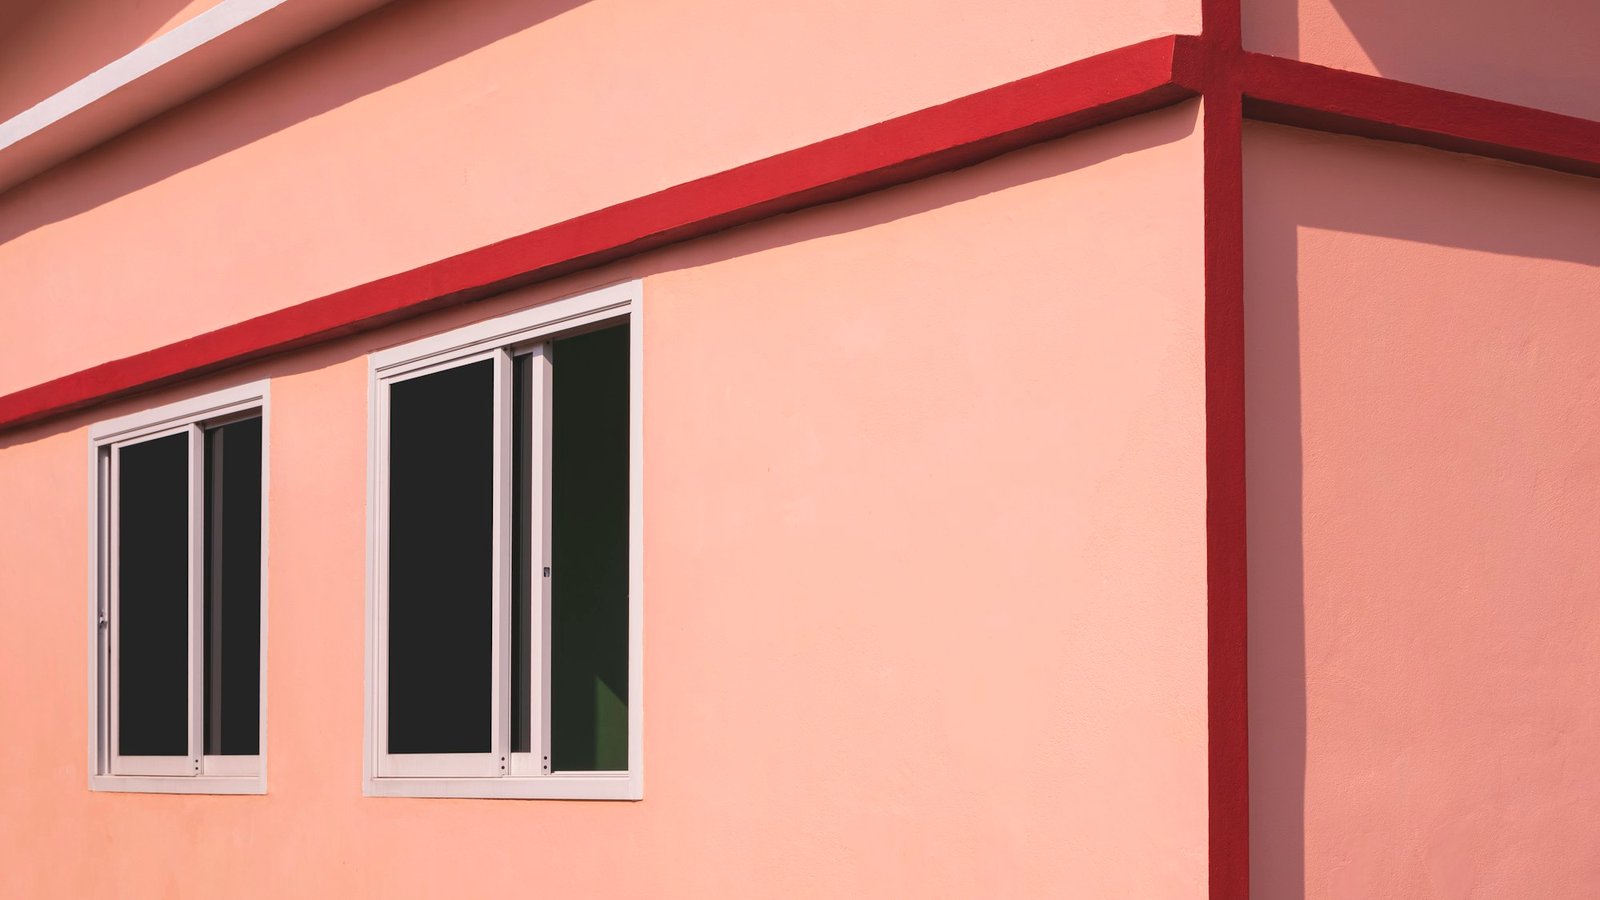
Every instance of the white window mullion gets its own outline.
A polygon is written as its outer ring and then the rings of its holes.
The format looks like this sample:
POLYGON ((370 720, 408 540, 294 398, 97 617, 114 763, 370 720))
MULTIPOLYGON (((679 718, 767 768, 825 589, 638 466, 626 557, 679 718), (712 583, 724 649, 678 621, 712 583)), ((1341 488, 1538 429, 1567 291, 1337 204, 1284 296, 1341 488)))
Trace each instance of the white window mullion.
POLYGON ((114 525, 117 507, 112 490, 115 454, 110 449, 95 447, 93 451, 96 485, 94 531, 96 538, 95 619, 93 626, 95 633, 94 649, 96 692, 91 709, 92 729, 96 738, 92 741, 91 764, 94 773, 107 773, 111 771, 110 748, 116 746, 110 711, 111 703, 110 660, 114 659, 112 650, 111 575, 117 558, 115 554, 114 525))
MULTIPOLYGON (((390 447, 389 428, 392 383, 384 381, 378 383, 375 397, 376 437, 375 455, 373 463, 377 488, 372 499, 374 526, 374 546, 371 573, 376 594, 387 599, 389 576, 389 525, 390 521, 389 474, 390 447)), ((388 751, 389 688, 388 603, 373 604, 374 637, 371 644, 375 671, 372 717, 374 768, 379 775, 391 775, 390 755, 388 751)))
POLYGON ((534 713, 535 753, 541 775, 551 773, 551 704, 550 700, 552 647, 551 596, 552 565, 551 516, 552 487, 553 345, 545 342, 534 351, 534 408, 532 412, 534 465, 532 509, 535 570, 534 611, 530 618, 536 631, 530 646, 537 657, 529 667, 535 682, 528 694, 536 706, 534 713))
POLYGON ((529 748, 526 754, 516 754, 512 761, 511 775, 535 776, 549 773, 550 735, 549 700, 550 666, 550 540, 551 452, 552 366, 551 344, 545 343, 534 346, 529 353, 529 383, 525 386, 529 407, 526 411, 530 428, 528 453, 532 456, 528 481, 530 517, 528 530, 530 585, 528 681, 522 693, 529 704, 529 748))
POLYGON ((114 447, 108 451, 107 512, 104 531, 108 543, 107 570, 104 583, 106 588, 106 618, 99 624, 104 633, 107 649, 107 661, 104 667, 106 690, 104 717, 108 725, 109 740, 105 749, 109 772, 117 772, 120 766, 119 753, 121 745, 119 705, 120 695, 117 673, 121 658, 120 623, 120 526, 120 482, 121 458, 119 449, 114 447))
POLYGON ((494 355, 494 453, 492 630, 492 710, 491 743, 497 758, 498 774, 504 776, 510 773, 512 723, 510 662, 512 577, 513 504, 509 488, 513 481, 513 367, 510 353, 501 349, 494 355))
POLYGON ((204 628, 205 528, 205 441, 204 432, 197 423, 188 427, 189 471, 189 504, 188 527, 189 571, 188 587, 189 639, 188 695, 189 721, 188 743, 189 775, 200 774, 204 734, 204 628))

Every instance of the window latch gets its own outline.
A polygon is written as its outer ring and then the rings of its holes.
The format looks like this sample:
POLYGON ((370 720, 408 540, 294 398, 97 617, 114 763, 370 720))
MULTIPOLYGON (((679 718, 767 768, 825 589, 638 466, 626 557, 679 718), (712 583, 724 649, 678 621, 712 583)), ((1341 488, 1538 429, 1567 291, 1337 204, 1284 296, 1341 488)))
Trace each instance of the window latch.
POLYGON ((100 612, 97 617, 97 622, 98 628, 103 630, 107 628, 108 624, 107 618, 104 612, 100 612))

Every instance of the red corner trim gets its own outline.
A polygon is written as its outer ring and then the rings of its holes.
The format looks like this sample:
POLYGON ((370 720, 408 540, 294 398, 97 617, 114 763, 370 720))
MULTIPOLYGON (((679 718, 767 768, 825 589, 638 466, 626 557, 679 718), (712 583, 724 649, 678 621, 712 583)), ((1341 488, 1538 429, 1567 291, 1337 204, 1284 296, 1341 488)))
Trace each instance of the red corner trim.
POLYGON ((1236 0, 1202 0, 1204 237, 1204 337, 1207 611, 1208 896, 1217 900, 1245 900, 1249 895, 1249 770, 1247 654, 1248 631, 1245 455, 1243 122, 1239 4, 1236 0))
POLYGON ((1600 122, 1378 77, 1323 67, 1288 59, 1247 52, 1242 59, 1246 117, 1319 130, 1419 144, 1440 149, 1473 154, 1589 176, 1600 176, 1600 122))
POLYGON ((1250 851, 1247 644, 1248 635, 1244 373, 1244 236, 1241 0, 1201 0, 1202 31, 1200 56, 1203 68, 1204 342, 1207 605, 1207 692, 1208 896, 1214 900, 1248 900, 1250 851))
POLYGON ((1202 35, 1213 48, 1221 54, 1236 56, 1242 44, 1242 0, 1200 0, 1202 35))
POLYGON ((1192 42, 1171 35, 1125 47, 565 221, 474 250, 129 357, 119 359, 0 397, 0 431, 286 350, 371 329, 433 309, 464 302, 778 214, 835 201, 969 165, 1029 145, 1166 106, 1196 95, 1192 42))
POLYGON ((1247 677, 1247 584, 1244 341, 1244 270, 1242 114, 1238 82, 1223 75, 1204 93, 1204 252, 1205 256, 1204 357, 1206 442, 1208 815, 1209 891, 1210 898, 1247 898, 1249 894, 1249 763, 1247 677))

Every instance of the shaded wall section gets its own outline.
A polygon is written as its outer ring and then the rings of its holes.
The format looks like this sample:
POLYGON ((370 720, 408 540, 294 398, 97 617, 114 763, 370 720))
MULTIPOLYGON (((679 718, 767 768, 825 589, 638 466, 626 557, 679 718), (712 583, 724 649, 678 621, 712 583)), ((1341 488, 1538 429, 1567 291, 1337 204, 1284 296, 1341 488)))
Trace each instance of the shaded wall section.
POLYGON ((6 392, 364 282, 1153 36, 1198 30, 1196 0, 1138 0, 1109 6, 1096 0, 1017 0, 975 13, 969 3, 752 3, 742 0, 399 0, 131 133, 0 196, 0 333, 28 334, 27 351, 0 356, 0 392, 6 392))
POLYGON ((0 121, 6 120, 216 5, 214 0, 7 0, 0 7, 0 121))
POLYGON ((1600 117, 1600 5, 1588 0, 1532 0, 1516 3, 1480 0, 1242 0, 1245 49, 1590 118, 1600 117))
POLYGON ((1205 602, 1201 157, 1193 102, 926 181, 750 226, 581 276, 247 368, 191 389, 271 376, 267 795, 222 797, 89 793, 85 786, 86 416, 0 437, 0 667, 0 735, 0 768, 18 773, 0 820, 0 896, 514 896, 535 887, 550 897, 1202 897, 1206 885, 1205 602), (369 351, 552 297, 629 277, 644 277, 645 799, 636 803, 361 798, 364 505, 369 351))
POLYGON ((1248 467, 1250 525, 1252 886, 1261 896, 1579 898, 1600 885, 1600 855, 1591 836, 1600 828, 1600 639, 1600 386, 1600 182, 1500 163, 1378 142, 1252 124, 1246 134, 1248 467))

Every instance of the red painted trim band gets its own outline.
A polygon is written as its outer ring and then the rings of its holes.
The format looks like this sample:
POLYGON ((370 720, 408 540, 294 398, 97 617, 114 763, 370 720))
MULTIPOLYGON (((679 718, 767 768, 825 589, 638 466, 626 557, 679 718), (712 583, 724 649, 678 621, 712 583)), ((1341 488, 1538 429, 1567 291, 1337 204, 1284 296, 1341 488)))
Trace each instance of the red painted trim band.
POLYGON ((771 216, 858 195, 973 164, 1016 149, 1166 106, 1196 95, 1191 39, 1168 36, 1132 45, 642 197, 407 271, 79 372, 0 397, 0 431, 287 350, 372 329, 434 309, 465 302, 771 216))
POLYGON ((1244 231, 1242 115, 1238 86, 1224 83, 1204 94, 1204 239, 1205 269, 1204 348, 1206 446, 1208 817, 1209 883, 1211 898, 1248 898, 1249 889, 1249 761, 1247 681, 1247 582, 1244 339, 1244 231))
MULTIPOLYGON (((1243 83, 1243 116, 1315 129, 1412 143, 1600 177, 1600 122, 1259 54, 1243 53, 1224 35, 1223 39, 1168 36, 1132 45, 546 227, 526 234, 0 397, 0 431, 287 350, 374 328, 440 307, 461 303, 774 215, 847 198, 973 164, 1019 148, 1179 102, 1206 90, 1243 83)), ((1208 0, 1207 7, 1222 32, 1233 31, 1228 2, 1208 0)))
POLYGON ((1244 110, 1246 117, 1312 129, 1409 143, 1532 165, 1587 176, 1600 176, 1600 122, 1433 88, 1249 52, 1243 56, 1244 110))

